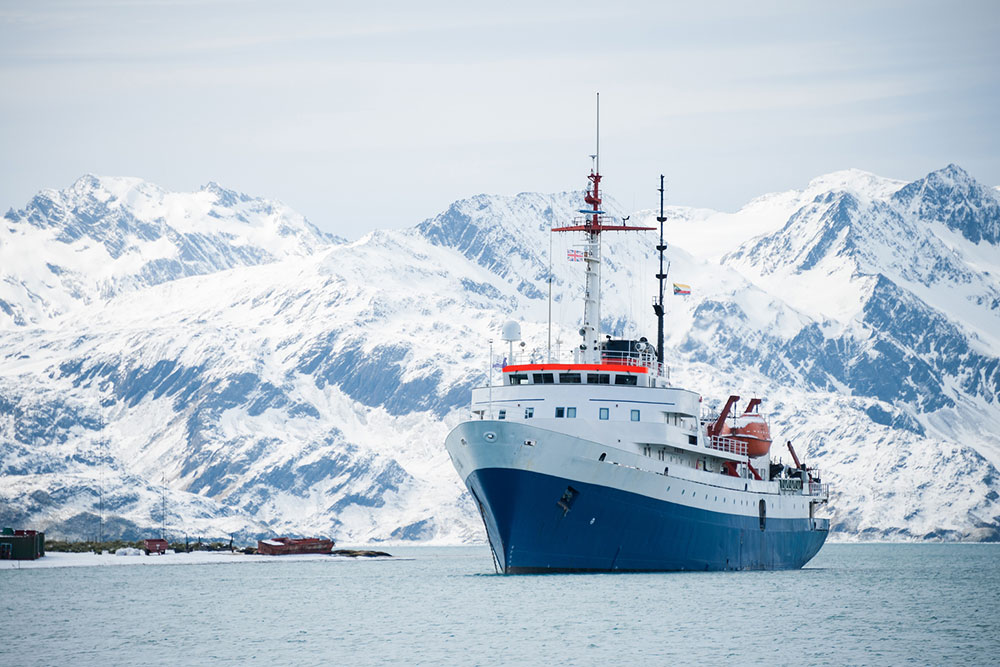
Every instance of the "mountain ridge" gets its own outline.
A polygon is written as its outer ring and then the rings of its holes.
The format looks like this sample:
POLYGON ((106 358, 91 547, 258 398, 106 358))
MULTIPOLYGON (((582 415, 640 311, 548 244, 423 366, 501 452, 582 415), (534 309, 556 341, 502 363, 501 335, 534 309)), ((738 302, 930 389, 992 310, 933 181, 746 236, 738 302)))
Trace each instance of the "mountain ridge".
POLYGON ((65 190, 44 189, 22 209, 9 209, 0 228, 0 328, 41 325, 78 307, 85 307, 123 293, 188 276, 206 274, 239 266, 258 265, 286 257, 310 255, 318 247, 344 241, 323 232, 282 203, 246 196, 211 182, 194 193, 173 193, 135 177, 100 177, 87 173, 65 190), (39 265, 35 257, 46 257, 46 263, 39 265))
MULTIPOLYGON (((178 273, 153 284, 135 284, 30 324, 10 325, 0 335, 0 474, 0 520, 43 523, 53 535, 84 536, 95 531, 99 496, 120 520, 115 529, 135 535, 164 523, 209 534, 327 533, 352 542, 410 540, 451 543, 482 539, 480 520, 444 452, 443 435, 465 414, 470 388, 487 381, 488 341, 508 318, 521 319, 528 353, 545 354, 550 243, 555 347, 574 345, 581 282, 579 264, 559 260, 575 241, 547 230, 578 215, 580 192, 469 197, 409 229, 373 232, 351 243, 316 236, 292 212, 254 219, 241 206, 263 201, 210 184, 198 193, 234 226, 242 215, 279 231, 283 220, 297 231, 286 257, 240 263, 238 250, 203 273, 178 273)), ((674 381, 702 392, 710 405, 731 393, 767 395, 774 426, 834 482, 833 527, 842 539, 1000 539, 999 473, 1000 375, 986 329, 994 314, 989 253, 962 233, 962 224, 929 218, 961 211, 976 186, 963 183, 951 204, 938 184, 931 199, 909 194, 905 205, 892 199, 908 185, 850 169, 813 180, 805 190, 760 197, 735 215, 689 210, 667 223, 671 279, 692 284, 695 294, 669 303, 667 344, 674 381), (902 266, 914 270, 907 245, 895 243, 901 229, 926 236, 920 259, 974 277, 977 290, 957 292, 942 278, 944 305, 925 302, 920 281, 897 279, 902 266), (810 232, 839 229, 804 262, 791 259, 810 232), (819 303, 788 291, 788 282, 813 280, 830 295, 819 303), (685 246, 699 226, 710 238, 685 246), (844 230, 853 230, 852 247, 843 246, 844 230), (763 272, 767 261, 783 268, 763 272)), ((649 237, 624 232, 607 240, 603 328, 617 335, 648 335, 656 261, 649 237)), ((127 179, 115 186, 144 204, 131 213, 138 226, 157 220, 157 193, 136 192, 127 179)), ((609 197, 609 215, 626 213, 609 197)), ((651 212, 631 213, 641 225, 651 212)), ((92 222, 113 226, 114 215, 92 222)))

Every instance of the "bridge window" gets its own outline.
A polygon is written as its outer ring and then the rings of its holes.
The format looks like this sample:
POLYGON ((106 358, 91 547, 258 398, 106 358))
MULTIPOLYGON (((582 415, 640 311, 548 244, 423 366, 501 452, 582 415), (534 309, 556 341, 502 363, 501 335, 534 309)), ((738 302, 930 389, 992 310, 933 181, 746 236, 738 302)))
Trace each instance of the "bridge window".
POLYGON ((512 374, 508 376, 510 385, 518 385, 527 383, 528 378, 526 374, 512 374))
POLYGON ((551 373, 533 373, 532 376, 532 382, 535 384, 550 384, 554 383, 554 375, 551 373))
POLYGON ((603 407, 599 409, 599 420, 609 420, 609 408, 603 407))
POLYGON ((636 409, 632 409, 631 412, 631 421, 637 422, 640 421, 640 410, 636 409))
POLYGON ((587 383, 592 384, 610 384, 610 374, 602 373, 587 373, 587 383))
POLYGON ((581 373, 559 373, 559 383, 566 383, 577 384, 581 383, 581 373))
POLYGON ((622 385, 637 386, 637 376, 633 374, 620 374, 615 376, 615 385, 622 385))
POLYGON ((528 419, 533 418, 534 412, 534 408, 532 407, 526 407, 524 415, 525 415, 525 419, 528 419))
POLYGON ((498 413, 498 419, 501 420, 505 420, 506 416, 506 410, 504 409, 500 409, 498 413))

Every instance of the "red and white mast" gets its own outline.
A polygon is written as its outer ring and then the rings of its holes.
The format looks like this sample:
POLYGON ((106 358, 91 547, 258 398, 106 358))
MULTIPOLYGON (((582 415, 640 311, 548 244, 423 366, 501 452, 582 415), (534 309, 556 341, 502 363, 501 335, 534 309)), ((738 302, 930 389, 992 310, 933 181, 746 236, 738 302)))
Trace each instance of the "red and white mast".
POLYGON ((594 164, 588 177, 589 183, 584 201, 592 208, 579 210, 585 215, 581 224, 551 229, 555 232, 581 231, 585 233, 585 244, 584 255, 586 280, 585 285, 585 303, 583 325, 580 331, 583 341, 580 346, 580 363, 595 364, 601 363, 600 328, 601 297, 600 274, 601 253, 600 236, 602 231, 636 231, 655 230, 655 227, 645 227, 605 224, 606 217, 601 209, 600 182, 602 177, 599 170, 599 92, 597 98, 597 123, 596 152, 592 157, 594 164))

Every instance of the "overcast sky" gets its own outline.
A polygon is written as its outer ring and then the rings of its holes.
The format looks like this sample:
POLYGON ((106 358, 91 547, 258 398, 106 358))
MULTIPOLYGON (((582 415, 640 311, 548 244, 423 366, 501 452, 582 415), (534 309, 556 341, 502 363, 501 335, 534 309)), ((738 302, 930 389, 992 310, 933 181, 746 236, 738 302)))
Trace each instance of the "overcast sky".
POLYGON ((607 190, 627 208, 650 208, 657 204, 658 174, 667 175, 669 203, 730 210, 765 192, 802 187, 816 175, 850 167, 910 180, 955 161, 986 184, 1000 184, 1000 2, 701 2, 696 10, 666 2, 456 2, 86 2, 0 1, 0 208, 21 207, 42 187, 64 188, 84 173, 138 176, 172 190, 194 190, 210 180, 250 194, 281 199, 324 229, 353 238, 374 228, 411 226, 472 194, 583 189, 594 142, 594 93, 601 92, 602 169, 607 190))

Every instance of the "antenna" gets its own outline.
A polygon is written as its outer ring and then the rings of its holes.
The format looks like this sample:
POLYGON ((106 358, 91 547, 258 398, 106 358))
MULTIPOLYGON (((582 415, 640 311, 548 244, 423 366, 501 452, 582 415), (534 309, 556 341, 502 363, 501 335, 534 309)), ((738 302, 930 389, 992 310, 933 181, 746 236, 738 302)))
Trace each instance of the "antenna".
POLYGON ((599 128, 600 120, 600 101, 599 92, 597 92, 596 97, 596 148, 595 152, 596 164, 596 173, 600 173, 599 155, 600 141, 600 132, 599 128))
POLYGON ((104 504, 105 482, 108 448, 107 437, 107 411, 106 402, 104 398, 104 381, 97 381, 97 387, 98 401, 99 405, 101 422, 101 433, 99 449, 100 464, 99 475, 99 521, 98 552, 103 553, 104 534, 104 504))
POLYGON ((161 539, 165 539, 165 473, 161 473, 161 528, 160 535, 161 539))
POLYGON ((652 227, 606 224, 608 217, 601 208, 600 182, 602 178, 599 168, 599 92, 597 98, 597 113, 596 152, 592 157, 595 164, 587 178, 589 182, 583 201, 592 208, 582 208, 577 211, 585 216, 582 220, 574 220, 575 224, 551 229, 555 232, 584 231, 586 239, 584 254, 585 269, 584 314, 580 335, 583 339, 576 356, 584 363, 601 363, 601 353, 603 342, 600 338, 601 264, 601 233, 608 231, 635 231, 656 230, 652 227))
POLYGON ((662 365, 664 356, 664 282, 668 275, 664 271, 664 252, 667 247, 664 242, 664 223, 666 219, 664 215, 664 176, 660 174, 660 213, 657 219, 660 225, 660 235, 659 244, 655 247, 659 253, 659 272, 655 275, 659 283, 659 299, 653 306, 657 319, 657 361, 662 365))
POLYGON ((489 419, 493 419, 492 387, 493 365, 493 339, 489 338, 489 350, 488 373, 488 388, 489 394, 488 398, 489 406, 489 419))

